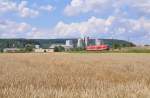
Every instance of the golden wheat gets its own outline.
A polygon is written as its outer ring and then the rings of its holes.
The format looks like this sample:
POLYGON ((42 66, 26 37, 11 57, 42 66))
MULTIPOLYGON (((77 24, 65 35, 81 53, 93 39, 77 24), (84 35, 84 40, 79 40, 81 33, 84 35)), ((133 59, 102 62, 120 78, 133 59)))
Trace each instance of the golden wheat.
POLYGON ((31 53, 26 54, 0 54, 0 98, 150 98, 150 54, 119 54, 115 53, 97 54, 92 53, 86 54, 56 53, 45 54, 41 53, 37 54, 31 53))

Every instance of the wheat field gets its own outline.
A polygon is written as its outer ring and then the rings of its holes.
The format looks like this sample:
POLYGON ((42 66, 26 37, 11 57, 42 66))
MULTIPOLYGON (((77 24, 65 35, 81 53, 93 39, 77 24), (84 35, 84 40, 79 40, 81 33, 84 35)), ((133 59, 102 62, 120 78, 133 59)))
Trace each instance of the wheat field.
POLYGON ((15 53, 11 54, 0 54, 0 98, 150 98, 150 54, 135 54, 129 53, 131 54, 111 53, 85 53, 81 54, 77 53, 44 53, 25 53, 19 54, 15 53))

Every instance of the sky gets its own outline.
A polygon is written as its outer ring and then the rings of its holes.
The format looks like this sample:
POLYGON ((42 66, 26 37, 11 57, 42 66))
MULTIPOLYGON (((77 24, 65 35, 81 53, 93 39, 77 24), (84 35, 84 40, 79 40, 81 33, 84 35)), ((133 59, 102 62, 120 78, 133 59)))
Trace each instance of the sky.
POLYGON ((111 38, 115 39, 128 40, 133 42, 137 44, 150 44, 150 0, 0 0, 0 38, 18 38, 37 39, 71 38, 78 38, 86 36, 93 38, 111 38))

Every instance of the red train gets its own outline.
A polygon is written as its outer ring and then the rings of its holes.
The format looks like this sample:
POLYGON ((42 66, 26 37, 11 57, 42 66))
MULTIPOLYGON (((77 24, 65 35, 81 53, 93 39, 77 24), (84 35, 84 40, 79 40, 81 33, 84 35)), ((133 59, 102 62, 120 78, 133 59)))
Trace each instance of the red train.
POLYGON ((96 51, 109 50, 109 46, 107 45, 94 45, 90 46, 87 46, 86 49, 88 51, 96 51))

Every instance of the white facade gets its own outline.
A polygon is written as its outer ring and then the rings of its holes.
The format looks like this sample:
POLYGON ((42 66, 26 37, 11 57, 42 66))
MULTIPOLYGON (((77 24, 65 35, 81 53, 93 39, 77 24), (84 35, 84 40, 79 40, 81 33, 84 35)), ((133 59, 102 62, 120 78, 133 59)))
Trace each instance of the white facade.
POLYGON ((66 43, 67 44, 54 44, 49 47, 51 48, 60 47, 58 46, 64 47, 65 51, 67 51, 73 48, 74 46, 73 47, 73 42, 71 40, 67 40, 66 43))
POLYGON ((6 48, 2 50, 4 51, 2 52, 16 52, 21 50, 18 48, 6 48))
POLYGON ((48 48, 54 48, 60 46, 62 46, 63 48, 64 44, 53 44, 48 48))
POLYGON ((43 52, 47 53, 54 52, 54 49, 44 49, 40 48, 38 49, 34 49, 34 52, 39 53, 45 53, 43 52))
POLYGON ((99 39, 95 39, 95 45, 102 45, 102 41, 99 39))
POLYGON ((38 49, 40 48, 40 45, 35 45, 35 48, 38 49))
POLYGON ((87 46, 89 45, 89 37, 86 37, 84 38, 85 46, 87 46))
POLYGON ((66 40, 66 46, 73 46, 73 41, 71 40, 66 40))
POLYGON ((83 39, 79 38, 77 43, 77 47, 83 47, 83 39))

